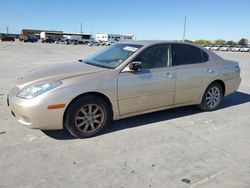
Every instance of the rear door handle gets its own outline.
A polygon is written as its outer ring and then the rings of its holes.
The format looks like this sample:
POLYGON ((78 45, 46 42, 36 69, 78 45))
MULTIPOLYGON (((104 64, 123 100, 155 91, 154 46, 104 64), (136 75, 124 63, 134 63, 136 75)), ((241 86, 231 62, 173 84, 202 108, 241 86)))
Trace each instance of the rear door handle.
POLYGON ((210 73, 214 73, 215 71, 215 70, 211 68, 207 68, 206 71, 206 72, 210 73))

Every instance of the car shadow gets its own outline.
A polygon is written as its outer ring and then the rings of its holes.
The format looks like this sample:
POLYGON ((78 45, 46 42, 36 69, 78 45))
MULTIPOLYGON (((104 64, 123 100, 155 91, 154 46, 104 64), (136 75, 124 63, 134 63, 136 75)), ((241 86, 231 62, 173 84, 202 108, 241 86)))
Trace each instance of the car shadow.
MULTIPOLYGON (((181 107, 165 110, 160 111, 132 117, 112 122, 102 134, 106 134, 126 129, 133 128, 153 123, 158 122, 179 118, 195 114, 202 113, 202 111, 197 108, 193 106, 184 106, 186 107, 181 107)), ((222 109, 234 106, 240 105, 245 103, 250 102, 250 94, 245 93, 241 92, 236 92, 228 96, 223 99, 218 110, 222 110, 222 109)), ((47 131, 43 131, 43 133, 50 137, 55 139, 62 140, 75 139, 74 137, 69 134, 66 130, 49 130, 47 131)))

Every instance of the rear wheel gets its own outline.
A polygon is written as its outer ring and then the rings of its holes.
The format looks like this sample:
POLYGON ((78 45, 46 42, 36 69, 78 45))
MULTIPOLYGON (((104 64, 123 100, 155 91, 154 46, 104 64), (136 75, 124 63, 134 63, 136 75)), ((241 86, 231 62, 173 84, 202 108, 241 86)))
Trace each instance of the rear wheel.
POLYGON ((78 99, 72 103, 66 112, 65 117, 64 125, 67 130, 75 137, 85 138, 95 136, 101 133, 108 124, 110 121, 110 115, 111 115, 109 107, 106 101, 96 96, 90 95, 78 99))
POLYGON ((213 84, 209 85, 204 94, 202 100, 201 104, 199 105, 199 109, 200 108, 205 111, 212 111, 216 109, 219 105, 222 99, 223 95, 223 91, 221 85, 218 83, 211 83, 213 84))

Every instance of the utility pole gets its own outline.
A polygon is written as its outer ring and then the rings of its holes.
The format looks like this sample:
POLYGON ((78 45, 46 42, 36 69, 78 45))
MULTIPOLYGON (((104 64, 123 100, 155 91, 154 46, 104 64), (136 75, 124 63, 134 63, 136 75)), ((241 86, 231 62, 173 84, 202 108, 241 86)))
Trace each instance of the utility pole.
POLYGON ((80 23, 80 32, 82 35, 82 23, 80 23))
POLYGON ((186 15, 184 21, 184 25, 183 38, 183 42, 185 40, 186 36, 186 15))
POLYGON ((7 25, 6 29, 6 33, 9 34, 9 27, 7 25))

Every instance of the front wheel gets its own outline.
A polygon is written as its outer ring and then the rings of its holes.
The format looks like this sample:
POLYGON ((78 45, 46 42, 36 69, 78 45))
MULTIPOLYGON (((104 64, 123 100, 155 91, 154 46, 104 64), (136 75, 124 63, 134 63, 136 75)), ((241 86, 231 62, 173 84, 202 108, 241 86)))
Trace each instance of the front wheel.
POLYGON ((222 99, 223 95, 223 91, 221 85, 218 83, 214 83, 209 86, 208 87, 205 92, 203 96, 201 104, 199 105, 199 109, 200 108, 205 111, 212 111, 216 109, 219 105, 222 99))
POLYGON ((85 96, 78 99, 71 104, 67 110, 65 116, 64 125, 67 130, 75 137, 85 138, 95 136, 101 133, 108 124, 110 122, 110 118, 111 114, 110 111, 109 106, 106 101, 96 96, 89 95, 91 96, 85 96))

